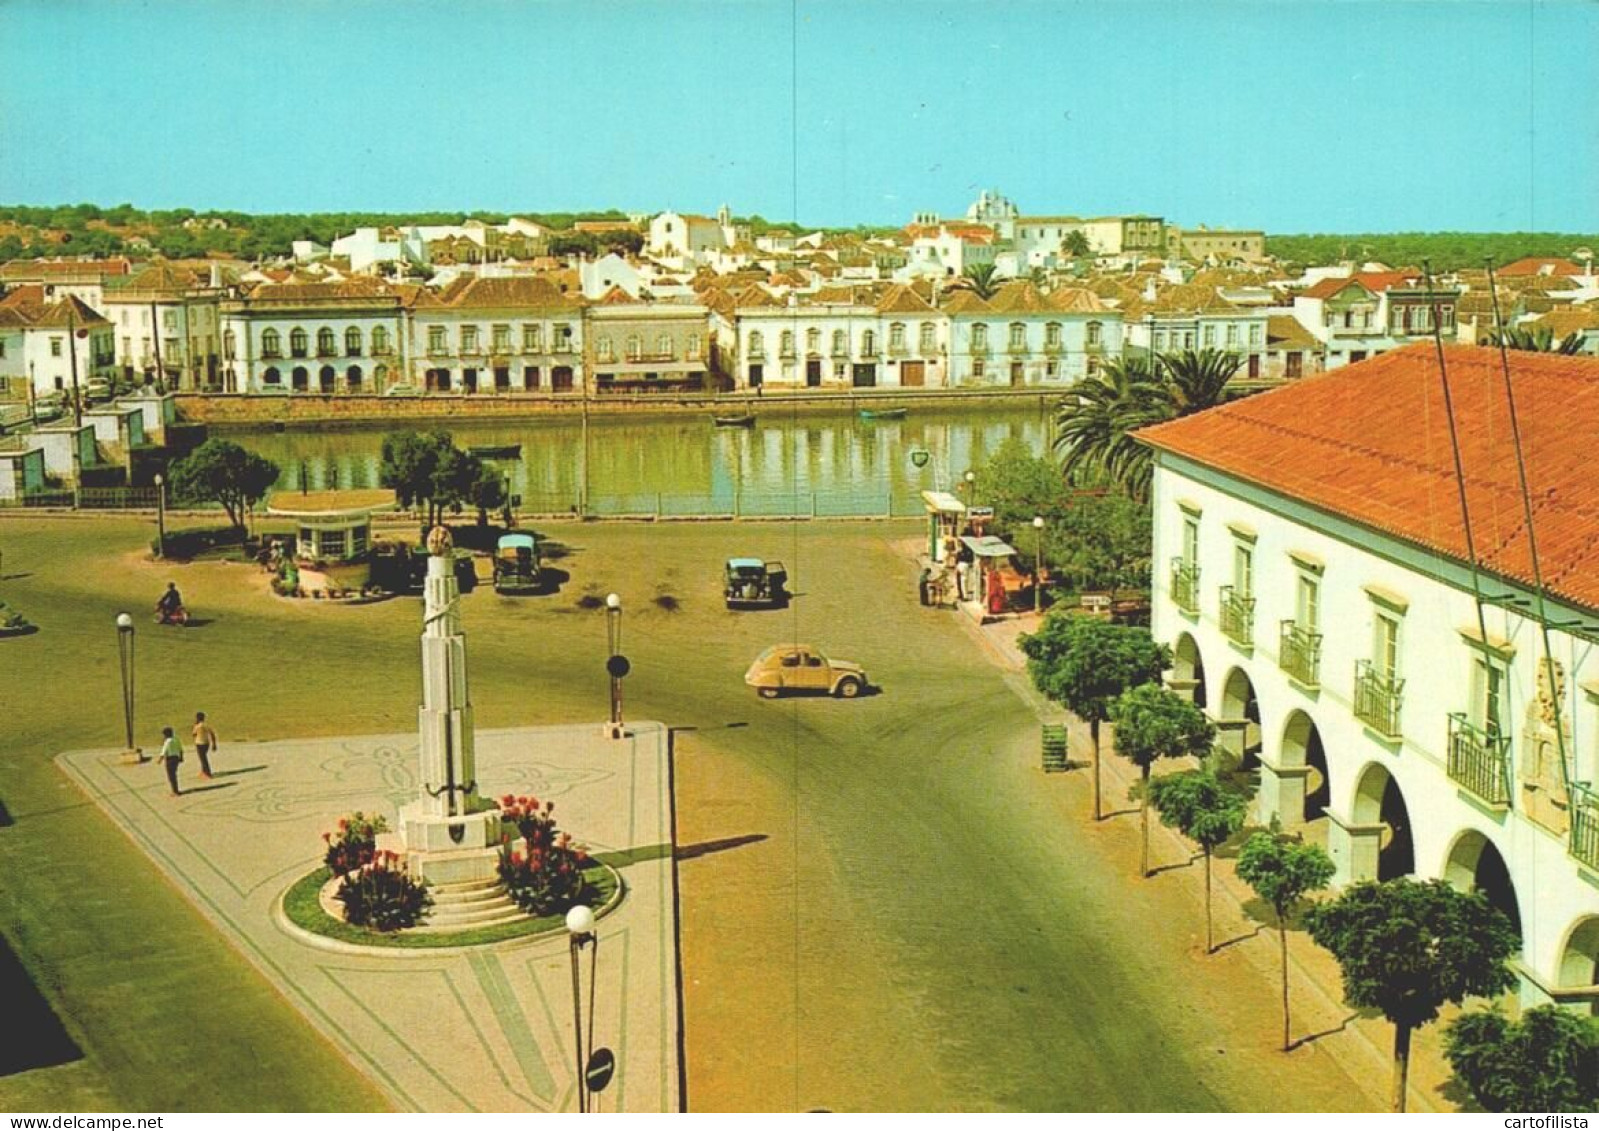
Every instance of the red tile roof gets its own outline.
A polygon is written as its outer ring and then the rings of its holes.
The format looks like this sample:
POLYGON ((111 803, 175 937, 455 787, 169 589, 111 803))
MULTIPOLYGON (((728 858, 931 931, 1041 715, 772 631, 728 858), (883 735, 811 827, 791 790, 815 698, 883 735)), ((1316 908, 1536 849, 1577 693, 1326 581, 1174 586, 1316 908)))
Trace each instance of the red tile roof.
POLYGON ((1556 257, 1529 257, 1516 261, 1498 269, 1497 275, 1501 277, 1533 276, 1542 275, 1563 276, 1561 277, 1581 275, 1581 268, 1571 261, 1556 257))
MULTIPOLYGON (((1419 343, 1370 360, 1141 431, 1137 437, 1154 446, 1463 562, 1468 560, 1436 350, 1431 343, 1419 343)), ((1593 439, 1599 436, 1599 359, 1508 351, 1544 582, 1553 594, 1599 611, 1599 478, 1593 474, 1593 439)), ((1478 558, 1486 569, 1530 584, 1533 578, 1498 349, 1449 345, 1444 353, 1478 558)))

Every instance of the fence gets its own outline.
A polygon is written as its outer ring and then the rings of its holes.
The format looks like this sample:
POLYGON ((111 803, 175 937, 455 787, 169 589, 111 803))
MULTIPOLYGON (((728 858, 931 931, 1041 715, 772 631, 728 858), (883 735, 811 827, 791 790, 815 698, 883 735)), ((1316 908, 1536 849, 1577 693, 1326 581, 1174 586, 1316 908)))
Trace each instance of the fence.
POLYGON ((137 488, 98 488, 54 489, 32 492, 20 497, 0 498, 0 509, 55 509, 104 510, 155 509, 157 504, 157 490, 152 487, 137 488))

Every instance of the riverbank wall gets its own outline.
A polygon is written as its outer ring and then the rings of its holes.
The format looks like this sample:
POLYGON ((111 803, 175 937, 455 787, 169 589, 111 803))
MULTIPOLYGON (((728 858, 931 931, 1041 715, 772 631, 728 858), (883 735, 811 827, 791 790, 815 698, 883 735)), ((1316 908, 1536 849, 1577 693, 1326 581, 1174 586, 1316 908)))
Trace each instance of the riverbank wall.
POLYGON ((862 389, 851 392, 776 392, 759 396, 743 393, 691 395, 608 396, 592 398, 506 394, 396 396, 336 394, 271 395, 176 393, 180 420, 204 425, 211 434, 268 430, 389 429, 399 425, 430 426, 472 424, 492 425, 579 417, 586 408, 591 417, 614 418, 760 414, 764 412, 820 414, 906 408, 918 411, 965 411, 984 407, 1051 412, 1064 395, 1061 390, 999 388, 907 391, 862 389))

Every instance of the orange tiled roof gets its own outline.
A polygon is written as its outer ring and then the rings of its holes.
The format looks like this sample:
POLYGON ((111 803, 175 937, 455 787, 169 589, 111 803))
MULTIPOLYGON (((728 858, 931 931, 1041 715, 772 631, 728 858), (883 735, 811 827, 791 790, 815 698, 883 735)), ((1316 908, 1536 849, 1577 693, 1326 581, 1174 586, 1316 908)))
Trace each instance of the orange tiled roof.
POLYGON ((992 313, 990 305, 973 291, 965 287, 950 289, 941 305, 944 312, 952 314, 975 313, 992 313))
POLYGON ((1527 257, 1506 265, 1496 271, 1499 277, 1535 276, 1539 275, 1574 276, 1581 274, 1581 268, 1568 260, 1556 257, 1527 257))
POLYGON ((533 276, 486 277, 462 276, 457 278, 440 298, 456 308, 482 309, 571 307, 577 305, 575 300, 561 293, 556 284, 546 277, 533 276))
POLYGON ((1536 320, 1536 325, 1548 328, 1557 342, 1571 333, 1599 328, 1599 310, 1587 305, 1576 305, 1553 309, 1536 320))
POLYGON ((45 302, 44 286, 41 282, 15 285, 0 300, 0 308, 41 304, 45 302))
POLYGON ((1049 305, 1053 310, 1071 313, 1104 313, 1108 308, 1094 292, 1081 287, 1062 287, 1054 290, 1047 297, 1049 305))
POLYGON ((110 325, 108 320, 75 296, 69 295, 56 301, 39 304, 21 305, 12 308, 31 326, 41 328, 60 328, 110 325))
POLYGON ((896 285, 891 287, 882 295, 877 304, 877 310, 881 313, 910 313, 915 314, 930 313, 933 309, 927 301, 910 287, 905 285, 896 285))
POLYGON ((1280 350, 1309 350, 1319 352, 1324 348, 1321 342, 1292 315, 1268 315, 1266 332, 1268 348, 1280 350))
MULTIPOLYGON (((1419 343, 1342 369, 1141 431, 1137 437, 1149 444, 1463 562, 1467 556, 1436 350, 1432 343, 1419 343)), ((1591 446, 1579 438, 1599 436, 1599 359, 1508 351, 1544 581, 1551 593, 1599 611, 1599 479, 1593 475, 1591 446)), ((1479 562, 1490 571, 1531 584, 1532 576, 1499 350, 1469 346, 1447 346, 1444 354, 1479 562)))

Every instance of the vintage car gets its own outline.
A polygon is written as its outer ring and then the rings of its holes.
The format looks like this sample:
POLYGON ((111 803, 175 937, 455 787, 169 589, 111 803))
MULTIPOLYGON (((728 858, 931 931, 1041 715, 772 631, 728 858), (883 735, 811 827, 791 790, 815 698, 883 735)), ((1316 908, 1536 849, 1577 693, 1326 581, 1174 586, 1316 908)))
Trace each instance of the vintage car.
POLYGON ((860 665, 847 661, 830 659, 810 645, 776 645, 762 652, 746 672, 745 682, 764 698, 772 698, 789 691, 809 691, 835 695, 842 698, 854 698, 867 687, 867 677, 860 665))
POLYGON ((734 558, 727 561, 724 573, 724 598, 728 609, 778 608, 785 606, 790 598, 786 589, 787 573, 781 562, 767 562, 752 558, 734 558))
POLYGON ((538 591, 543 584, 537 541, 533 535, 526 533, 510 533, 502 536, 498 541, 493 562, 493 584, 496 591, 503 593, 521 593, 538 591))

